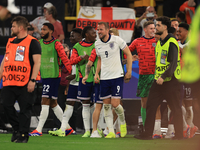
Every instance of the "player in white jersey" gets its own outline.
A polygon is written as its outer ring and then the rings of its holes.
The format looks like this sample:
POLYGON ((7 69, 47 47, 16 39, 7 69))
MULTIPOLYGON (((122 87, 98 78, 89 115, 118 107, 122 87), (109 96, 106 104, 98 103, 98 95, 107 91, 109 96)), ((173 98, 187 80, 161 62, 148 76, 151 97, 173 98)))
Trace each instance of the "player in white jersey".
POLYGON ((122 93, 123 85, 123 80, 124 78, 125 82, 129 82, 131 78, 132 64, 132 56, 129 49, 124 40, 117 36, 110 35, 109 32, 109 27, 107 23, 105 22, 99 22, 98 25, 97 29, 100 40, 99 38, 95 43, 96 52, 98 57, 97 70, 96 68, 95 78, 95 82, 99 82, 100 79, 100 97, 103 101, 104 107, 104 115, 107 126, 109 129, 109 134, 105 137, 108 138, 115 138, 115 135, 113 126, 113 122, 112 111, 111 106, 113 106, 117 115, 118 115, 120 122, 121 137, 124 137, 127 133, 124 111, 123 107, 120 105, 120 101, 122 93), (125 76, 124 77, 124 73, 120 53, 121 55, 120 48, 127 56, 127 72, 125 76), (99 75, 99 71, 100 73, 100 78, 99 75))

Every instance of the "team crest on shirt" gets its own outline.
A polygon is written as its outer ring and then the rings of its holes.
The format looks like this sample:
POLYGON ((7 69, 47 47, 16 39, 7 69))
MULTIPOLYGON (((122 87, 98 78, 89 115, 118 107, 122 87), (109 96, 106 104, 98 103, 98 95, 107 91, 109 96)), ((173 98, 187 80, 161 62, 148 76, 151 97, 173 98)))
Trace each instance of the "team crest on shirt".
POLYGON ((110 42, 112 43, 109 43, 110 48, 113 49, 114 47, 114 42, 110 42))
POLYGON ((152 43, 152 46, 155 47, 156 47, 156 43, 152 43))
POLYGON ((25 48, 24 46, 18 46, 16 51, 15 60, 16 61, 23 61, 24 60, 25 48))

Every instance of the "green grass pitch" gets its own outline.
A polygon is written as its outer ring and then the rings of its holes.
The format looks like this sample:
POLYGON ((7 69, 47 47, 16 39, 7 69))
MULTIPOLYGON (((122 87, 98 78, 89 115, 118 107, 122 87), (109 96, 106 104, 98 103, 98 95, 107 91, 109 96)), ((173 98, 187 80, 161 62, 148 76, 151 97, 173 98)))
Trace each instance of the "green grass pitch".
POLYGON ((51 136, 47 134, 43 134, 43 136, 39 137, 30 137, 28 143, 13 143, 10 141, 11 137, 11 134, 0 134, 0 150, 200 150, 200 135, 196 135, 194 138, 182 140, 159 139, 153 140, 140 140, 133 138, 133 135, 128 135, 124 138, 107 139, 103 138, 98 139, 96 138, 84 138, 80 137, 83 135, 70 135, 66 137, 61 137, 51 136))

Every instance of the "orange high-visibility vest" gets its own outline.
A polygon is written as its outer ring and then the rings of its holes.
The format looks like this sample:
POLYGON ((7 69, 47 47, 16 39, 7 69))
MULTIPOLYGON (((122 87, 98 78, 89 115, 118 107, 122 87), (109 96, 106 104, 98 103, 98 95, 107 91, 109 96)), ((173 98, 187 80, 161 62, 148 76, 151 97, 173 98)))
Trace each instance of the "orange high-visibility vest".
POLYGON ((3 86, 25 86, 29 81, 30 77, 31 67, 29 57, 29 50, 30 44, 32 39, 36 39, 35 38, 29 35, 26 38, 19 43, 10 43, 16 38, 10 38, 8 41, 6 48, 6 52, 4 58, 3 77, 2 76, 3 82, 3 86))

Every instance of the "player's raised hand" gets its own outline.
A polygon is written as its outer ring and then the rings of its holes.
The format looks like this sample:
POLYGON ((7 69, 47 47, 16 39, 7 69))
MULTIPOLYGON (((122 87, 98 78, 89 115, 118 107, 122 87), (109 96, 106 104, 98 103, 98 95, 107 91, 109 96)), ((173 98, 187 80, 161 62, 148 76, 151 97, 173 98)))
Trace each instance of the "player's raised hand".
POLYGON ((96 73, 94 77, 95 83, 99 83, 100 79, 99 75, 97 74, 96 73))

